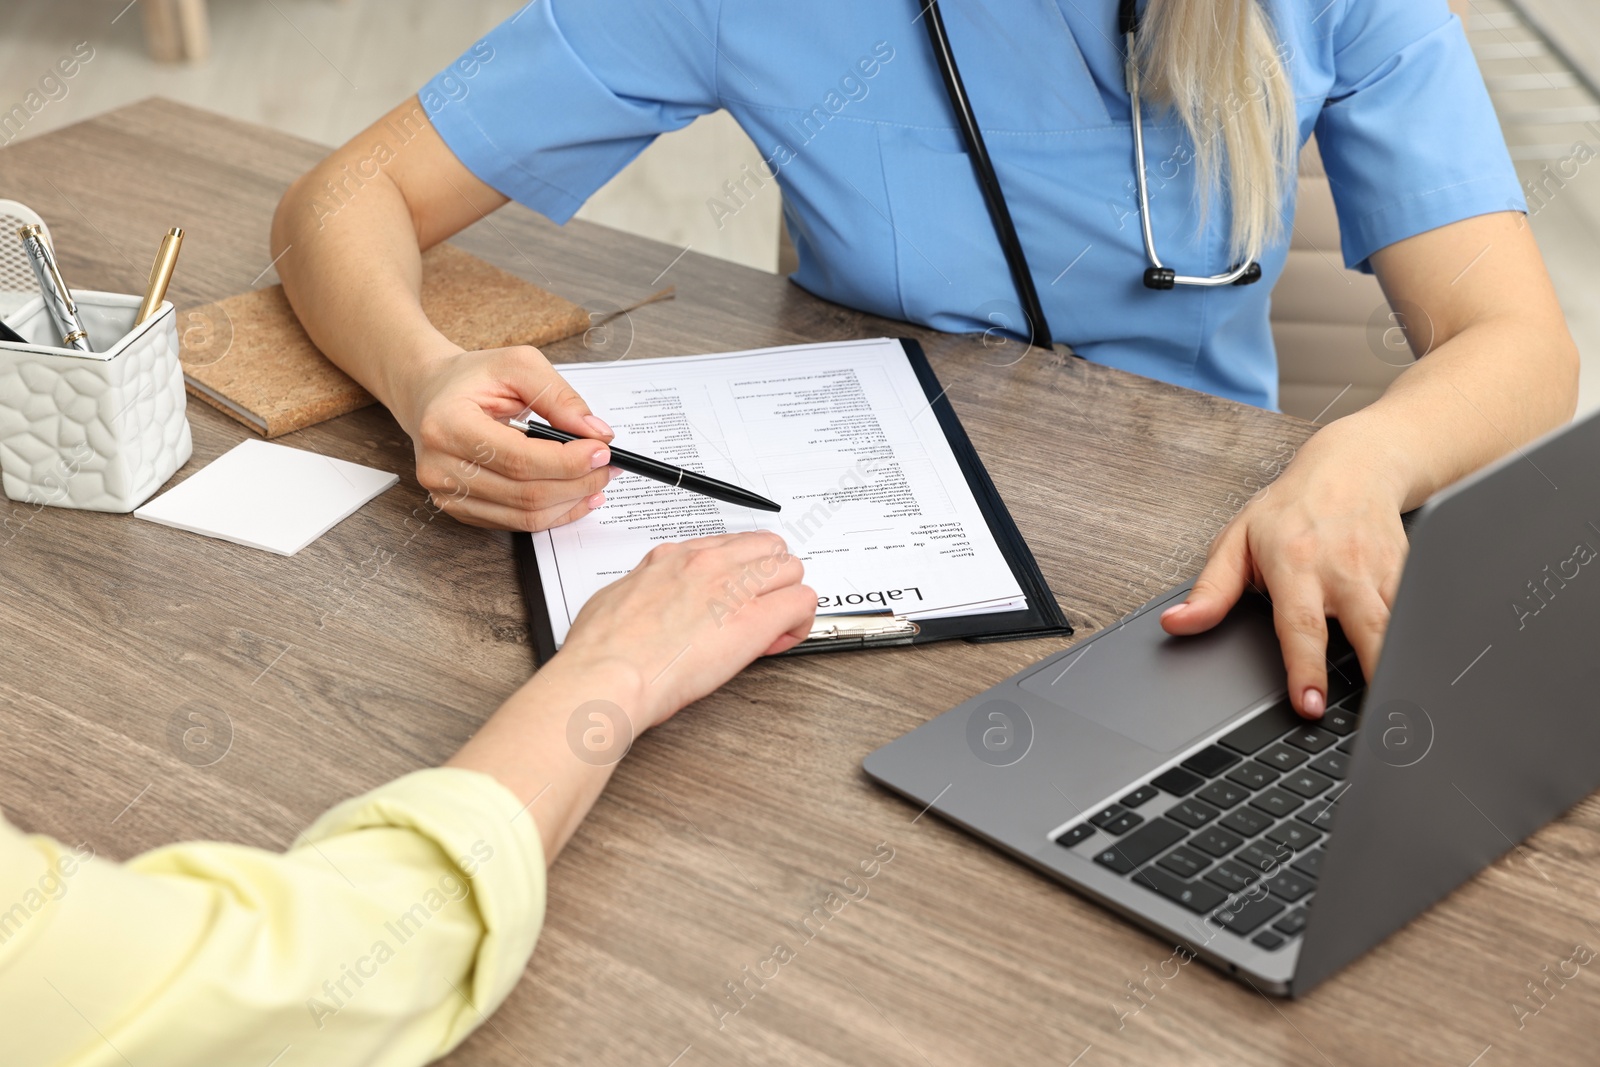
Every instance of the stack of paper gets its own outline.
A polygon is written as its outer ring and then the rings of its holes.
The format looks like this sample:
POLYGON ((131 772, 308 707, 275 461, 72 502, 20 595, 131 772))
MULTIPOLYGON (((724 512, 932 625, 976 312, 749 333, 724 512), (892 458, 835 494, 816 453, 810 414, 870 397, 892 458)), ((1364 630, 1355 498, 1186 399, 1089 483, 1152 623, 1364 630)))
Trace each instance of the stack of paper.
POLYGON ((879 339, 666 359, 562 366, 562 375, 616 431, 615 446, 738 484, 782 504, 781 514, 753 512, 626 473, 612 480, 604 507, 576 522, 533 536, 557 645, 590 595, 633 568, 653 544, 721 533, 763 529, 778 532, 805 564, 805 582, 817 591, 819 615, 889 611, 916 620, 1022 609, 1027 601, 985 520, 902 346, 895 340, 879 339))
POLYGON ((247 439, 164 494, 133 512, 139 518, 283 555, 293 555, 399 481, 394 474, 299 449, 247 439))

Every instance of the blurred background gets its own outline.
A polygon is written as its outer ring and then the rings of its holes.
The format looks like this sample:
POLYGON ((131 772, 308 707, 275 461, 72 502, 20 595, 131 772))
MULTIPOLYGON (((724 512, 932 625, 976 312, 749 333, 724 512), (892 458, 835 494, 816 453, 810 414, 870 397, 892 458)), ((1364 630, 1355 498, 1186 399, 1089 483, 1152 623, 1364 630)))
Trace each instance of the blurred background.
MULTIPOLYGON (((0 116, 24 100, 58 59, 88 41, 94 57, 35 112, 0 123, 0 144, 35 135, 155 94, 263 124, 327 145, 342 143, 410 93, 521 4, 515 0, 7 0, 0 30, 0 116)), ((1531 219, 1585 360, 1581 409, 1600 407, 1600 309, 1595 274, 1600 258, 1600 161, 1577 163, 1579 145, 1600 151, 1600 6, 1593 0, 1452 0, 1463 17, 1530 198, 1531 219)), ((718 112, 658 140, 586 205, 579 217, 770 272, 791 269, 776 187, 718 225, 706 205, 723 177, 762 156, 727 115, 718 112)), ((1311 326, 1295 321, 1279 329, 1279 348, 1285 355, 1284 409, 1311 418, 1333 418, 1382 386, 1378 378, 1351 392, 1356 377, 1298 338, 1311 326), (1291 358, 1301 350, 1318 354, 1315 362, 1291 358)), ((1352 335, 1338 335, 1340 348, 1359 346, 1363 324, 1351 323, 1352 335)), ((1285 319, 1297 316, 1288 286, 1280 286, 1285 319)))

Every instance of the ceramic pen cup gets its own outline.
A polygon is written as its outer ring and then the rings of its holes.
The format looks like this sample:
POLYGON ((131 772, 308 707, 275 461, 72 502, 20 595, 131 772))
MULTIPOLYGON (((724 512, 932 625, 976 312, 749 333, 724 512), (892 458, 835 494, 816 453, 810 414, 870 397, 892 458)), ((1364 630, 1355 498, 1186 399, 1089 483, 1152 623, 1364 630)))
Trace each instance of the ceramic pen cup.
POLYGON ((34 297, 5 320, 27 343, 0 341, 0 487, 11 501, 126 514, 141 504, 190 458, 192 446, 173 304, 165 302, 143 325, 133 326, 141 297, 76 289, 73 294, 93 352, 81 352, 63 347, 42 297, 34 297))

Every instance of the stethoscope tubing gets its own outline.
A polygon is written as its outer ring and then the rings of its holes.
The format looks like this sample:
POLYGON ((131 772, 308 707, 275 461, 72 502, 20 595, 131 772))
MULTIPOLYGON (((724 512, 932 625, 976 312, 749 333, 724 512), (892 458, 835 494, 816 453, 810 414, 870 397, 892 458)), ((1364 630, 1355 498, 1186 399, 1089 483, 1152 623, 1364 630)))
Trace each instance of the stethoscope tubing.
MULTIPOLYGON (((942 18, 938 0, 919 0, 936 61, 1020 300, 1031 343, 1048 348, 1053 340, 1012 218, 970 100, 967 96, 942 18)), ((1142 123, 1142 99, 1134 44, 1139 21, 1136 0, 1121 0, 1117 25, 1125 40, 1125 77, 1130 97, 1136 184, 1142 241, 1149 268, 1144 274, 1144 285, 1154 291, 1178 286, 1215 287, 1254 283, 1260 276, 1260 265, 1248 260, 1230 271, 1214 276, 1181 275, 1166 266, 1159 255, 1153 230, 1142 123)))
MULTIPOLYGON (((1142 103, 1138 67, 1134 54, 1134 32, 1128 32, 1125 36, 1126 47, 1125 76, 1130 99, 1135 152, 1136 184, 1142 235, 1147 258, 1151 266, 1160 272, 1167 269, 1159 256, 1153 232, 1146 168, 1146 160, 1142 124, 1142 103)), ((1172 275, 1170 279, 1174 284, 1196 286, 1230 286, 1236 284, 1250 272, 1253 264, 1248 260, 1230 272, 1213 276, 1172 275)))
POLYGON ((1038 347, 1050 348, 1053 339, 1005 198, 985 145, 978 122, 964 88, 937 0, 922 0, 922 11, 940 72, 970 155, 977 178, 1020 299, 1029 334, 1027 340, 1038 347))

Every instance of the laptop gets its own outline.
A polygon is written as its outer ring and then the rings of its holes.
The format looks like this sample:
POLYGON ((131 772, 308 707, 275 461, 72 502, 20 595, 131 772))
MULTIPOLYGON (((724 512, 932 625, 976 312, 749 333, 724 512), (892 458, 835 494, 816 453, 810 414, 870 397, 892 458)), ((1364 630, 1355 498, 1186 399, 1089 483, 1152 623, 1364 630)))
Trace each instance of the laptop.
POLYGON ((1186 595, 1188 584, 1168 591, 1114 625, 987 690, 871 754, 863 764, 871 778, 1225 972, 1277 996, 1302 996, 1600 786, 1600 654, 1600 420, 1599 414, 1557 431, 1438 494, 1411 516, 1409 553, 1378 669, 1368 686, 1343 640, 1331 644, 1329 710, 1319 722, 1301 720, 1290 708, 1269 603, 1253 594, 1210 634, 1170 637, 1159 626, 1160 609, 1186 595))

